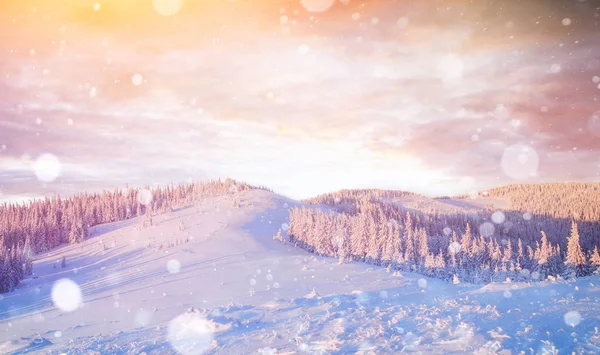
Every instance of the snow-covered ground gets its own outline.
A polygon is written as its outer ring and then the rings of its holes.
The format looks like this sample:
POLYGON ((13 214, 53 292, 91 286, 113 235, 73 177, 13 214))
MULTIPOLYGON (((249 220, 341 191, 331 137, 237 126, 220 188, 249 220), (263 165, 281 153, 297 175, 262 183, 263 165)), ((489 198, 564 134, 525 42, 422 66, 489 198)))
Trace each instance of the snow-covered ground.
POLYGON ((378 354, 404 352, 453 354, 519 354, 570 353, 578 348, 580 353, 600 354, 600 277, 590 277, 571 282, 509 283, 483 285, 451 284, 413 274, 400 274, 361 264, 338 265, 337 260, 312 256, 304 251, 272 240, 273 236, 287 219, 287 208, 298 203, 265 191, 241 192, 237 197, 240 207, 234 208, 231 197, 212 198, 154 218, 154 226, 142 228, 142 218, 96 227, 91 238, 82 244, 62 247, 40 256, 34 262, 34 276, 24 280, 17 290, 0 296, 0 353, 101 354, 292 354, 299 353, 378 354), (66 257, 67 267, 53 266, 62 256, 66 257))

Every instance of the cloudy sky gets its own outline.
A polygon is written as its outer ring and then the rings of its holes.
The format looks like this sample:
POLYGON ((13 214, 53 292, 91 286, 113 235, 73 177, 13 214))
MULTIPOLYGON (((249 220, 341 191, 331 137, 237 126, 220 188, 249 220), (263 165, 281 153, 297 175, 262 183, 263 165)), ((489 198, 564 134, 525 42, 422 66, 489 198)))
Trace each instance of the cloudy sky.
POLYGON ((600 169, 600 8, 596 2, 583 0, 510 2, 500 1, 211 0, 9 0, 0 5, 0 81, 0 200, 16 200, 38 196, 134 185, 185 181, 228 176, 272 188, 291 197, 304 197, 342 188, 375 187, 404 189, 431 195, 466 193, 508 183, 548 181, 599 181, 600 169))

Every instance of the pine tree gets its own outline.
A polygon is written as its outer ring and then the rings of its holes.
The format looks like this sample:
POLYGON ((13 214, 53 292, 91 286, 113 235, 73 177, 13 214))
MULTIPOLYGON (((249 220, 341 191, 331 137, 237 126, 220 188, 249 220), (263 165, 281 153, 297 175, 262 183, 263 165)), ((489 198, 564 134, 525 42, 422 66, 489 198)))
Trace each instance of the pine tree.
POLYGON ((506 247, 504 248, 504 252, 502 258, 502 262, 508 264, 512 259, 512 246, 511 241, 509 238, 507 241, 506 247))
POLYGON ((358 259, 363 260, 365 256, 366 247, 368 238, 367 239, 368 234, 367 230, 366 217, 362 212, 354 221, 352 229, 351 248, 351 254, 357 257, 358 259))
POLYGON ((462 235, 460 243, 461 245, 460 263, 463 268, 467 270, 471 270, 470 259, 470 255, 472 247, 471 234, 470 224, 467 224, 466 229, 463 235, 462 235))
POLYGON ((411 216, 407 211, 404 229, 404 259, 406 263, 410 266, 414 263, 415 256, 413 236, 414 234, 412 228, 411 216))
POLYGON ((600 266, 600 254, 598 250, 598 246, 595 246, 592 253, 590 258, 590 262, 595 268, 599 268, 600 266))
POLYGON ((32 273, 33 261, 33 254, 31 246, 31 239, 29 235, 28 235, 26 239, 25 244, 22 251, 22 258, 21 262, 24 266, 24 274, 27 275, 31 275, 32 273))
POLYGON ((15 288, 19 284, 21 279, 23 279, 24 275, 24 271, 22 261, 20 248, 12 248, 10 255, 10 262, 12 270, 13 280, 15 288))
POLYGON ((551 250, 551 246, 549 245, 547 237, 544 231, 541 231, 542 236, 541 240, 541 244, 538 245, 539 249, 538 251, 536 248, 536 253, 537 261, 538 265, 542 265, 547 264, 552 254, 551 250))
POLYGON ((461 250, 468 252, 471 248, 471 231, 470 224, 467 224, 466 229, 461 239, 461 250))
POLYGON ((277 232, 274 236, 273 239, 278 241, 283 242, 284 240, 281 229, 280 227, 277 232))
POLYGON ((384 263, 389 265, 392 261, 394 257, 394 238, 393 225, 389 222, 385 224, 385 229, 383 229, 385 241, 384 240, 383 252, 381 258, 384 263))
POLYGON ((453 276, 452 283, 455 284, 460 284, 460 279, 459 279, 457 274, 454 274, 453 276))
POLYGON ((67 240, 69 244, 74 244, 82 242, 84 240, 83 229, 77 222, 73 222, 70 229, 67 240))
POLYGON ((381 246, 380 239, 378 235, 377 225, 370 215, 368 226, 369 235, 368 236, 367 255, 366 255, 369 260, 376 263, 380 260, 382 252, 381 251, 381 246))
POLYGON ((7 291, 5 288, 5 283, 4 266, 4 260, 1 251, 3 249, 0 249, 0 293, 8 292, 7 291))
POLYGON ((82 236, 81 240, 78 242, 82 242, 89 238, 89 226, 84 222, 82 222, 81 228, 82 232, 81 236, 82 236))
POLYGON ((13 290, 15 286, 11 267, 9 253, 4 253, 3 258, 3 263, 2 268, 0 271, 0 292, 9 292, 13 290))
POLYGON ((393 263, 397 266, 404 262, 403 256, 402 243, 402 239, 401 237, 402 233, 401 226, 395 222, 392 226, 393 242, 393 263))
POLYGON ((428 246, 427 235, 425 229, 422 229, 418 231, 418 239, 419 251, 418 249, 420 260, 424 261, 426 257, 430 255, 428 246))
POLYGON ((436 269, 435 257, 433 253, 429 253, 424 259, 420 267, 419 266, 420 271, 426 275, 431 276, 435 276, 435 267, 436 269))
POLYGON ((441 249, 438 254, 437 254, 435 258, 435 262, 436 276, 439 277, 446 279, 448 273, 446 269, 446 263, 441 249))
POLYGON ((527 249, 527 255, 528 261, 533 262, 535 259, 535 254, 532 247, 529 244, 526 249, 527 249))
POLYGON ((568 237, 567 248, 567 253, 565 263, 567 266, 569 272, 574 272, 576 276, 584 276, 588 273, 585 267, 586 263, 586 259, 580 245, 578 229, 576 222, 572 222, 571 233, 570 237, 568 237))
POLYGON ((340 225, 338 227, 338 231, 336 234, 334 242, 336 248, 336 252, 340 263, 345 263, 349 253, 349 240, 348 229, 347 222, 348 224, 346 217, 340 221, 340 225))
POLYGON ((148 207, 146 210, 144 219, 142 224, 142 228, 144 228, 149 227, 153 225, 152 213, 148 207))

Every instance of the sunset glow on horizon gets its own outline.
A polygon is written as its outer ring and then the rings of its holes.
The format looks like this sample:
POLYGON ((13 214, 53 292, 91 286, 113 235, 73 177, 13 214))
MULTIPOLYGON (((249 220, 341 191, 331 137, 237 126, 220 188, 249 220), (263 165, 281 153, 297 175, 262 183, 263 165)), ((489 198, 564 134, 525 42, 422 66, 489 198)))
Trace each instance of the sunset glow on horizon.
POLYGON ((559 181, 598 181, 600 173, 600 8, 593 1, 569 1, 562 5, 540 0, 519 4, 505 2, 302 0, 289 1, 213 0, 91 0, 71 1, 13 0, 0 4, 0 32, 7 34, 0 42, 0 200, 20 201, 26 198, 135 185, 228 177, 269 187, 285 195, 302 198, 338 189, 373 187, 407 190, 434 196, 461 194, 509 183, 559 181))

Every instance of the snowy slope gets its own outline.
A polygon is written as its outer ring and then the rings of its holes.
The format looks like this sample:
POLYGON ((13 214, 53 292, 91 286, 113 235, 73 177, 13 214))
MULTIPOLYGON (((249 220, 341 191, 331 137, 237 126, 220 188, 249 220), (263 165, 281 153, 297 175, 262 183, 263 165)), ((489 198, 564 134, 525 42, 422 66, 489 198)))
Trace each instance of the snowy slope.
POLYGON ((0 298, 0 353, 197 354, 205 352, 218 354, 369 353, 395 353, 401 351, 427 353, 536 354, 580 350, 584 353, 600 353, 600 277, 589 277, 572 282, 564 281, 525 284, 455 285, 413 274, 402 275, 361 264, 338 265, 337 260, 315 257, 299 249, 273 241, 272 236, 287 220, 287 209, 298 203, 265 191, 254 190, 241 193, 235 198, 241 207, 234 208, 231 197, 212 198, 154 218, 154 226, 142 228, 142 219, 137 219, 96 227, 91 238, 83 244, 63 247, 38 257, 34 264, 35 277, 24 280, 17 290, 0 298), (62 311, 53 304, 52 287, 65 277, 76 283, 82 294, 82 306, 77 302, 77 290, 64 289, 54 294, 62 311), (67 267, 54 269, 53 263, 66 256, 67 267))

